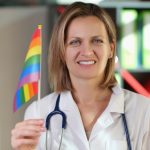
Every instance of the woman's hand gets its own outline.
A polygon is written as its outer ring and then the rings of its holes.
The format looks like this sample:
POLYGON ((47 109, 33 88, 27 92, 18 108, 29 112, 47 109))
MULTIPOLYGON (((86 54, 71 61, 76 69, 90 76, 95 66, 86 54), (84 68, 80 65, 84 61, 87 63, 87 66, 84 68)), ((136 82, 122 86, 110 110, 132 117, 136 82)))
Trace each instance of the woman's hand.
POLYGON ((11 142, 12 148, 15 150, 29 150, 33 149, 32 150, 37 146, 41 132, 44 132, 45 131, 44 124, 44 120, 40 119, 29 119, 31 120, 27 120, 17 123, 15 127, 12 131, 11 134, 12 132, 11 142))

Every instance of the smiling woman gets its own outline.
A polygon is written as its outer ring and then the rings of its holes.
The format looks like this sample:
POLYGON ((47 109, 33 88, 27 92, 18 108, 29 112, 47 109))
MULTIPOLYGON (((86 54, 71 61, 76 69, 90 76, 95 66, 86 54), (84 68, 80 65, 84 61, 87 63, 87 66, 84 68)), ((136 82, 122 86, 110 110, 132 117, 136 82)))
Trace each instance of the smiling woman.
POLYGON ((23 150, 30 149, 30 144, 38 150, 99 150, 146 150, 150 149, 150 102, 147 98, 119 87, 114 76, 114 70, 116 47, 116 33, 114 24, 108 14, 98 6, 93 4, 87 3, 77 2, 70 5, 59 18, 53 30, 52 37, 51 36, 48 62, 49 60, 49 68, 50 85, 52 85, 54 92, 37 102, 33 102, 26 111, 25 116, 25 121, 19 122, 12 131, 12 147, 16 150, 23 150), (40 111, 41 118, 37 119, 39 113, 37 109, 37 104, 40 111), (46 124, 46 130, 43 128, 44 124, 46 124))
MULTIPOLYGON (((102 9, 95 5, 91 4, 91 7, 87 5, 86 7, 79 2, 75 5, 71 5, 59 19, 54 28, 50 45, 50 50, 49 55, 50 53, 49 62, 49 74, 51 86, 53 82, 54 83, 54 87, 56 91, 69 90, 73 90, 73 87, 71 82, 70 77, 66 64, 66 48, 67 46, 67 50, 70 46, 75 47, 78 45, 82 42, 83 42, 82 36, 86 36, 85 33, 89 33, 92 39, 87 40, 91 40, 90 43, 93 42, 95 43, 95 40, 101 42, 101 46, 104 41, 105 48, 107 44, 111 52, 110 56, 108 56, 112 59, 108 59, 107 66, 105 69, 105 72, 103 72, 103 79, 101 79, 100 84, 101 87, 111 87, 115 85, 116 84, 116 80, 114 76, 114 70, 116 47, 116 31, 115 26, 112 20, 108 14, 102 9), (73 27, 72 25, 75 20, 79 20, 77 25, 77 22, 73 27), (71 36, 77 36, 75 37, 71 37, 75 39, 70 39, 69 35, 71 34, 75 34, 71 36), (68 34, 70 27, 72 28, 72 33, 69 33, 68 34), (78 27, 79 23, 82 28, 80 26, 80 29, 78 27), (60 58, 58 62, 58 60, 56 61, 57 58, 60 58), (91 20, 85 18, 89 17, 91 20), (82 18, 84 20, 84 24, 82 20, 82 18), (87 27, 88 23, 90 25, 87 27), (98 30, 98 34, 96 33, 98 30), (80 30, 84 29, 83 31, 80 30), (55 49, 55 51, 52 50, 55 49)), ((85 42, 81 45, 84 46, 89 46, 84 44, 85 42)), ((88 37, 86 37, 86 41, 87 39, 88 37)))
POLYGON ((68 28, 66 40, 66 46, 65 57, 66 63, 69 73, 74 88, 74 83, 78 83, 75 81, 80 80, 89 79, 89 81, 96 80, 96 82, 101 84, 104 80, 104 74, 108 60, 109 59, 111 59, 115 50, 114 49, 114 43, 110 43, 108 37, 107 32, 104 25, 102 21, 100 21, 97 17, 93 16, 89 16, 85 17, 79 17, 73 20, 70 24, 68 28))

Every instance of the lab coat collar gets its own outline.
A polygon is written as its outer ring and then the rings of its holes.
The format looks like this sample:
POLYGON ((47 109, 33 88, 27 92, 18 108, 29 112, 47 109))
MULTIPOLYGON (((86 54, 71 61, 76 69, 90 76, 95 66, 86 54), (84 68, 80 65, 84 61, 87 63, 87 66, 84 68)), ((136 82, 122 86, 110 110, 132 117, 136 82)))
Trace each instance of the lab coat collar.
MULTIPOLYGON (((106 109, 107 111, 112 112, 120 113, 124 113, 124 96, 123 89, 118 85, 114 86, 112 89, 112 93, 110 101, 107 108, 106 109)), ((72 97, 72 95, 70 91, 64 91, 66 92, 62 92, 61 95, 60 106, 65 110, 69 110, 79 112, 78 108, 72 97)))
POLYGON ((118 85, 116 85, 116 86, 112 88, 113 93, 112 93, 110 101, 107 108, 106 109, 108 112, 113 113, 113 112, 116 113, 124 113, 124 96, 123 89, 120 89, 122 88, 118 85))
MULTIPOLYGON (((98 119, 92 130, 89 141, 90 140, 91 140, 104 128, 106 128, 110 126, 114 121, 112 115, 112 113, 124 113, 124 98, 123 91, 118 85, 112 88, 113 93, 112 93, 110 101, 107 107, 103 113, 98 119)), ((87 139, 83 125, 79 110, 77 106, 72 97, 71 92, 67 91, 61 93, 60 102, 60 109, 66 113, 68 125, 72 131, 73 132, 83 140, 87 141, 87 139)), ((89 146, 87 145, 86 145, 87 147, 89 146)), ((85 143, 87 143, 86 141, 85 143)))

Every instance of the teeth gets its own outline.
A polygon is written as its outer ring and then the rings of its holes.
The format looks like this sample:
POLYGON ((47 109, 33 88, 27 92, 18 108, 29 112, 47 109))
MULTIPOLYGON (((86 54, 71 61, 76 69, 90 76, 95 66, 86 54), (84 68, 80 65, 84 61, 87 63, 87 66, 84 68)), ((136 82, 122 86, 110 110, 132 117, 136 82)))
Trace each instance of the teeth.
POLYGON ((79 61, 79 64, 87 65, 94 64, 96 62, 94 61, 79 61))

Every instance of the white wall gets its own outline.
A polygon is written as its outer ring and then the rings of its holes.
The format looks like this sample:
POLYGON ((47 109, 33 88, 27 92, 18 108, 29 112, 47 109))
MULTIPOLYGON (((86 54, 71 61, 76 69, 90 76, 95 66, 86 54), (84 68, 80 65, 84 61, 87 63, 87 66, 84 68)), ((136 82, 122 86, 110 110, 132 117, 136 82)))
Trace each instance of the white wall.
POLYGON ((16 90, 18 79, 22 69, 25 57, 31 38, 32 34, 39 23, 43 25, 43 46, 42 77, 42 97, 49 92, 48 88, 47 79, 47 53, 49 41, 49 35, 50 27, 49 8, 43 6, 41 7, 20 7, 0 8, 0 150, 11 150, 10 142, 11 134, 11 129, 15 126, 16 122, 21 121, 23 118, 24 111, 27 106, 32 102, 25 104, 20 110, 13 114, 13 98, 16 90))

